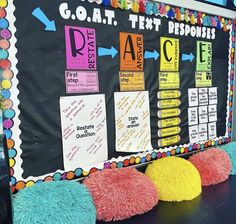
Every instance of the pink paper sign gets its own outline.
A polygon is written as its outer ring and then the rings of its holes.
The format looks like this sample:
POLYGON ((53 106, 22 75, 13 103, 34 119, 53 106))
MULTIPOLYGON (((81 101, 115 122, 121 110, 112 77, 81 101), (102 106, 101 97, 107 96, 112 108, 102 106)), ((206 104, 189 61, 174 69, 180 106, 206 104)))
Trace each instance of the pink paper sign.
POLYGON ((66 49, 67 70, 68 69, 73 69, 92 70, 96 70, 97 63, 96 56, 96 34, 95 29, 78 27, 72 26, 65 26, 66 49))
POLYGON ((96 71, 65 71, 66 91, 68 93, 86 93, 99 92, 99 87, 98 72, 96 71))

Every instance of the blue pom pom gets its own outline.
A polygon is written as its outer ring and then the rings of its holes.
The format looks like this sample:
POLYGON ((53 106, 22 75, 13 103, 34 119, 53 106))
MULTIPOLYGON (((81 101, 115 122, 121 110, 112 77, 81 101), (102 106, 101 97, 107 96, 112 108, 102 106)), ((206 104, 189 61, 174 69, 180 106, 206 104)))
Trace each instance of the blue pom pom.
POLYGON ((221 147, 218 146, 218 147, 226 152, 229 156, 231 160, 232 165, 231 174, 234 175, 236 174, 236 142, 230 142, 230 143, 223 145, 219 146, 221 147))
POLYGON ((14 213, 14 224, 32 224, 36 223, 49 224, 96 224, 96 212, 91 195, 85 186, 76 182, 70 181, 56 181, 54 182, 46 182, 32 186, 33 187, 26 188, 17 193, 13 201, 14 213))
POLYGON ((110 6, 111 5, 110 0, 103 0, 102 2, 104 6, 110 6))
POLYGON ((219 31, 221 28, 221 23, 218 19, 217 22, 217 27, 216 27, 219 31))
POLYGON ((175 17, 175 13, 171 7, 167 14, 168 17, 170 18, 175 17))

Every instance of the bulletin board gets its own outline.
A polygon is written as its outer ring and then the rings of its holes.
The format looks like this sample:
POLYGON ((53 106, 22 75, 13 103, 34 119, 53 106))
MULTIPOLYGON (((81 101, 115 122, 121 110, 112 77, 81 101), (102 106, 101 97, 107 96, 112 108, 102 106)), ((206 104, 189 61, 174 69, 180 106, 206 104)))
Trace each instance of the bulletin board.
POLYGON ((3 124, 9 150, 11 181, 13 191, 44 181, 74 179, 86 176, 99 169, 108 168, 118 168, 142 164, 159 158, 181 154, 227 143, 231 141, 235 37, 236 21, 157 2, 151 2, 116 0, 91 2, 87 1, 45 0, 34 1, 24 0, 16 1, 1 1, 0 62, 2 78, 2 94, 4 98, 3 124))

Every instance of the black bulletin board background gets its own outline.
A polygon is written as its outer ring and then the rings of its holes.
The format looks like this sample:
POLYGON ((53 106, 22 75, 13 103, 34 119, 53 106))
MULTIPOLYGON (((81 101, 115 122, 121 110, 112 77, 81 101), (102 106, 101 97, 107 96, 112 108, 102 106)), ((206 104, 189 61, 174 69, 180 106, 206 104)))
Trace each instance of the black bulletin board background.
MULTIPOLYGON (((116 27, 107 25, 62 19, 59 13, 59 6, 65 0, 41 0, 37 1, 22 0, 14 2, 16 9, 15 13, 16 19, 15 25, 17 30, 16 34, 17 42, 16 46, 18 50, 17 56, 18 62, 17 67, 19 71, 17 77, 19 81, 18 85, 20 105, 19 104, 21 125, 20 124, 22 145, 21 144, 24 173, 22 177, 37 176, 53 172, 59 169, 63 169, 63 161, 60 120, 59 101, 59 97, 67 95, 65 89, 65 79, 64 74, 66 69, 65 42, 64 25, 87 27, 96 29, 97 43, 97 47, 114 47, 119 51, 119 32, 123 32, 140 33, 144 35, 144 50, 155 50, 160 52, 160 36, 178 38, 180 41, 180 62, 179 73, 180 71, 181 111, 181 140, 179 144, 189 143, 188 132, 188 97, 187 92, 188 88, 195 88, 194 76, 196 68, 196 61, 190 62, 181 62, 181 54, 192 52, 196 57, 196 44, 197 40, 210 40, 200 38, 184 37, 168 34, 168 24, 169 19, 163 17, 160 32, 131 29, 131 22, 127 20, 131 11, 123 11, 104 7, 95 3, 76 1, 67 1, 71 10, 74 11, 80 5, 85 6, 88 15, 92 15, 93 7, 100 8, 103 16, 105 9, 115 10, 115 14, 118 24, 116 27), (49 18, 55 19, 57 30, 56 32, 45 32, 42 24, 31 15, 32 11, 39 6, 49 18)), ((228 76, 229 32, 220 31, 216 30, 216 40, 211 40, 213 45, 213 62, 212 66, 213 80, 213 87, 218 87, 218 104, 217 109, 218 113, 217 132, 217 136, 224 136, 226 129, 226 114, 228 83, 228 76)), ((106 100, 107 119, 108 129, 108 149, 109 159, 120 156, 130 155, 126 153, 119 153, 115 151, 115 135, 114 96, 114 92, 119 91, 119 54, 113 59, 110 57, 97 57, 97 68, 99 76, 100 92, 105 94, 106 100)), ((152 142, 153 148, 158 149, 157 142, 157 108, 158 74, 160 67, 160 60, 149 59, 144 61, 145 84, 150 96, 151 124, 152 142)))

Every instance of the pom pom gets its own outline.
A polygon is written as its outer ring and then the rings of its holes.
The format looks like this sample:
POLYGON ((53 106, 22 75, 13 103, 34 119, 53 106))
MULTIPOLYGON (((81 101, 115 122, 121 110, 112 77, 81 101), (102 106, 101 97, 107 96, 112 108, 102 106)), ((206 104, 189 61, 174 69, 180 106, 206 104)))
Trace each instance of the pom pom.
POLYGON ((131 5, 131 11, 135 13, 138 13, 139 11, 139 5, 137 0, 134 0, 131 5))
POLYGON ((102 0, 103 5, 106 6, 110 6, 111 5, 110 0, 102 0))
POLYGON ((211 23, 213 27, 216 27, 217 24, 215 18, 213 17, 211 17, 211 23))
POLYGON ((175 17, 175 13, 173 9, 171 8, 170 8, 167 14, 168 17, 170 18, 174 18, 175 17))
POLYGON ((221 29, 221 23, 218 19, 217 22, 216 28, 219 30, 221 29))
POLYGON ((164 4, 161 4, 160 9, 161 10, 159 10, 161 15, 166 15, 166 8, 164 4))
POLYGON ((143 2, 144 1, 140 1, 139 6, 139 12, 141 13, 145 13, 145 6, 143 2))
POLYGON ((134 169, 128 168, 122 168, 118 169, 108 169, 92 174, 83 182, 91 193, 94 201, 95 206, 97 209, 97 219, 100 220, 110 221, 113 220, 122 220, 138 214, 142 214, 150 210, 157 204, 158 200, 158 195, 154 185, 149 178, 142 173, 134 169))
POLYGON ((189 11, 187 10, 185 10, 184 19, 187 24, 189 20, 189 11))
POLYGON ((193 25, 195 25, 195 19, 194 14, 192 14, 190 19, 190 23, 193 25))
POLYGON ((128 9, 128 5, 126 0, 121 0, 119 7, 124 10, 127 10, 128 9))
POLYGON ((176 13, 176 20, 181 21, 181 13, 178 7, 177 7, 175 11, 176 13))
POLYGON ((154 15, 157 15, 159 12, 158 8, 159 10, 159 4, 155 2, 153 2, 153 9, 152 10, 154 15))
POLYGON ((181 14, 184 14, 185 12, 185 10, 182 6, 180 10, 181 14))
POLYGON ((198 12, 197 15, 197 22, 198 26, 201 26, 202 24, 202 19, 201 21, 202 16, 201 12, 198 12))
POLYGON ((92 198, 88 190, 82 185, 76 182, 62 181, 58 181, 54 182, 46 182, 32 186, 33 187, 26 188, 17 193, 15 197, 13 202, 14 208, 14 224, 32 224, 36 223, 51 224, 73 224, 77 223, 82 224, 96 224, 96 211, 93 202, 92 198))
POLYGON ((153 163, 147 166, 145 173, 149 178, 150 177, 157 189, 159 194, 159 199, 165 201, 176 201, 191 200, 200 195, 201 191, 201 179, 199 174, 196 168, 188 161, 184 159, 176 157, 166 157, 153 162, 153 163))
POLYGON ((118 4, 119 6, 118 1, 119 0, 111 0, 111 6, 114 8, 118 8, 118 4))
POLYGON ((148 2, 146 5, 145 13, 148 15, 151 15, 152 14, 153 4, 152 2, 148 2))
POLYGON ((231 174, 234 175, 236 174, 236 142, 230 142, 230 143, 223 145, 220 146, 220 149, 224 150, 229 156, 231 160, 232 167, 231 168, 231 174))
POLYGON ((207 186, 217 184, 223 182, 228 179, 231 169, 231 162, 229 157, 227 153, 222 150, 215 148, 213 148, 196 154, 190 157, 189 160, 198 170, 200 174, 203 186, 207 186))

